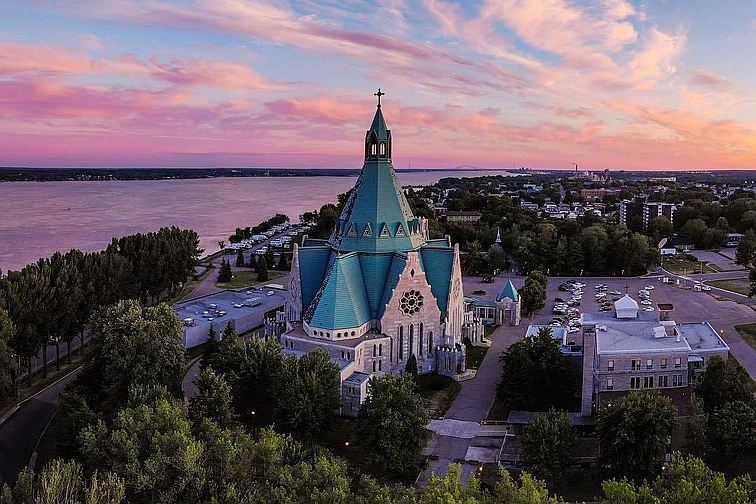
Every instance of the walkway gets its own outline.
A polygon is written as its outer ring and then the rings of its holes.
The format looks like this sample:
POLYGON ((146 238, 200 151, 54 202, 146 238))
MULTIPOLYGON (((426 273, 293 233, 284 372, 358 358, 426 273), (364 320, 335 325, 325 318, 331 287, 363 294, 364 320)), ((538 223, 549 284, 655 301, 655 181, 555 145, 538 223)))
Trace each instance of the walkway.
POLYGON ((423 453, 429 457, 429 463, 417 480, 418 485, 425 486, 434 473, 442 477, 446 474, 451 463, 475 460, 474 464, 463 464, 463 480, 468 481, 475 473, 481 453, 489 454, 493 448, 491 438, 480 438, 480 422, 486 419, 495 398, 497 385, 501 375, 501 366, 498 356, 513 343, 522 338, 529 322, 524 319, 519 327, 499 326, 490 337, 492 343, 474 379, 461 382, 461 389, 446 414, 445 419, 432 421, 429 426, 433 434, 423 453))

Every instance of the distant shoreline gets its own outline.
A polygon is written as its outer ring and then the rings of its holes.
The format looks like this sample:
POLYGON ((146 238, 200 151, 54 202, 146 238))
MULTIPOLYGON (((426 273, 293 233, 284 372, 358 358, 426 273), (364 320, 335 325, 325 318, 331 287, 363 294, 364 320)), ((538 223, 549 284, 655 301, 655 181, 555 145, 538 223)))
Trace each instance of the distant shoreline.
MULTIPOLYGON (((40 182, 63 181, 119 181, 197 179, 236 177, 354 177, 360 174, 360 169, 315 168, 311 169, 268 168, 30 168, 0 167, 0 182, 40 182)), ((399 173, 423 173, 439 171, 460 173, 471 172, 489 172, 523 174, 528 172, 521 170, 465 167, 448 169, 395 169, 399 173)))

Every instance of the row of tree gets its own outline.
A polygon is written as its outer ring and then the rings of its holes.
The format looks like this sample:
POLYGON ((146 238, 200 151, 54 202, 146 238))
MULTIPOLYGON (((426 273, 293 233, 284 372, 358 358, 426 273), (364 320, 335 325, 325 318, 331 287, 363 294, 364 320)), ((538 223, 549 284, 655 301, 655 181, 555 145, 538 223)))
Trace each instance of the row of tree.
POLYGON ((0 367, 0 384, 10 381, 10 389, 0 386, 0 392, 14 394, 20 369, 24 369, 31 381, 33 358, 42 351, 43 375, 47 373, 47 344, 55 344, 57 355, 63 342, 67 343, 69 359, 72 342, 78 335, 83 341, 85 324, 94 310, 125 298, 133 298, 145 301, 171 295, 194 273, 194 264, 201 251, 198 247, 199 240, 195 231, 174 228, 162 228, 156 233, 141 234, 115 239, 104 252, 86 253, 74 249, 65 254, 58 253, 0 277, 0 321, 9 318, 0 328, 0 361, 6 360, 14 364, 0 367))

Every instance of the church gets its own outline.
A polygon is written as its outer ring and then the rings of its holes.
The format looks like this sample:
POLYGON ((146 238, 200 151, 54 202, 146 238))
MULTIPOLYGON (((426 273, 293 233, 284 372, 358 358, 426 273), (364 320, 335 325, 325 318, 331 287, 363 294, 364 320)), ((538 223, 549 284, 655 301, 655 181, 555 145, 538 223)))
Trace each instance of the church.
POLYGON ((379 88, 377 108, 364 142, 364 166, 328 241, 304 238, 301 246, 294 246, 288 297, 285 307, 285 328, 279 339, 284 352, 299 355, 320 348, 326 350, 339 367, 341 376, 342 414, 355 416, 365 398, 370 377, 386 373, 401 374, 409 361, 414 356, 419 374, 435 372, 452 377, 465 370, 465 353, 461 338, 464 315, 464 300, 459 248, 448 239, 429 239, 427 220, 414 216, 392 165, 392 137, 383 116, 380 101, 383 94, 379 88))

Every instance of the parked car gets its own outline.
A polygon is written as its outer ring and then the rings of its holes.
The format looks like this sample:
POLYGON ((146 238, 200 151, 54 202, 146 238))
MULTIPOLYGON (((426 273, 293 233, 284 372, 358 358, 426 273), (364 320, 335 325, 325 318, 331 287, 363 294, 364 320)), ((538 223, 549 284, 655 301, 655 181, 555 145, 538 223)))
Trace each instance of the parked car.
POLYGON ((566 301, 564 299, 560 297, 557 297, 553 300, 556 302, 562 303, 566 301))
POLYGON ((648 285, 644 288, 647 290, 653 290, 656 288, 652 285, 648 285))

